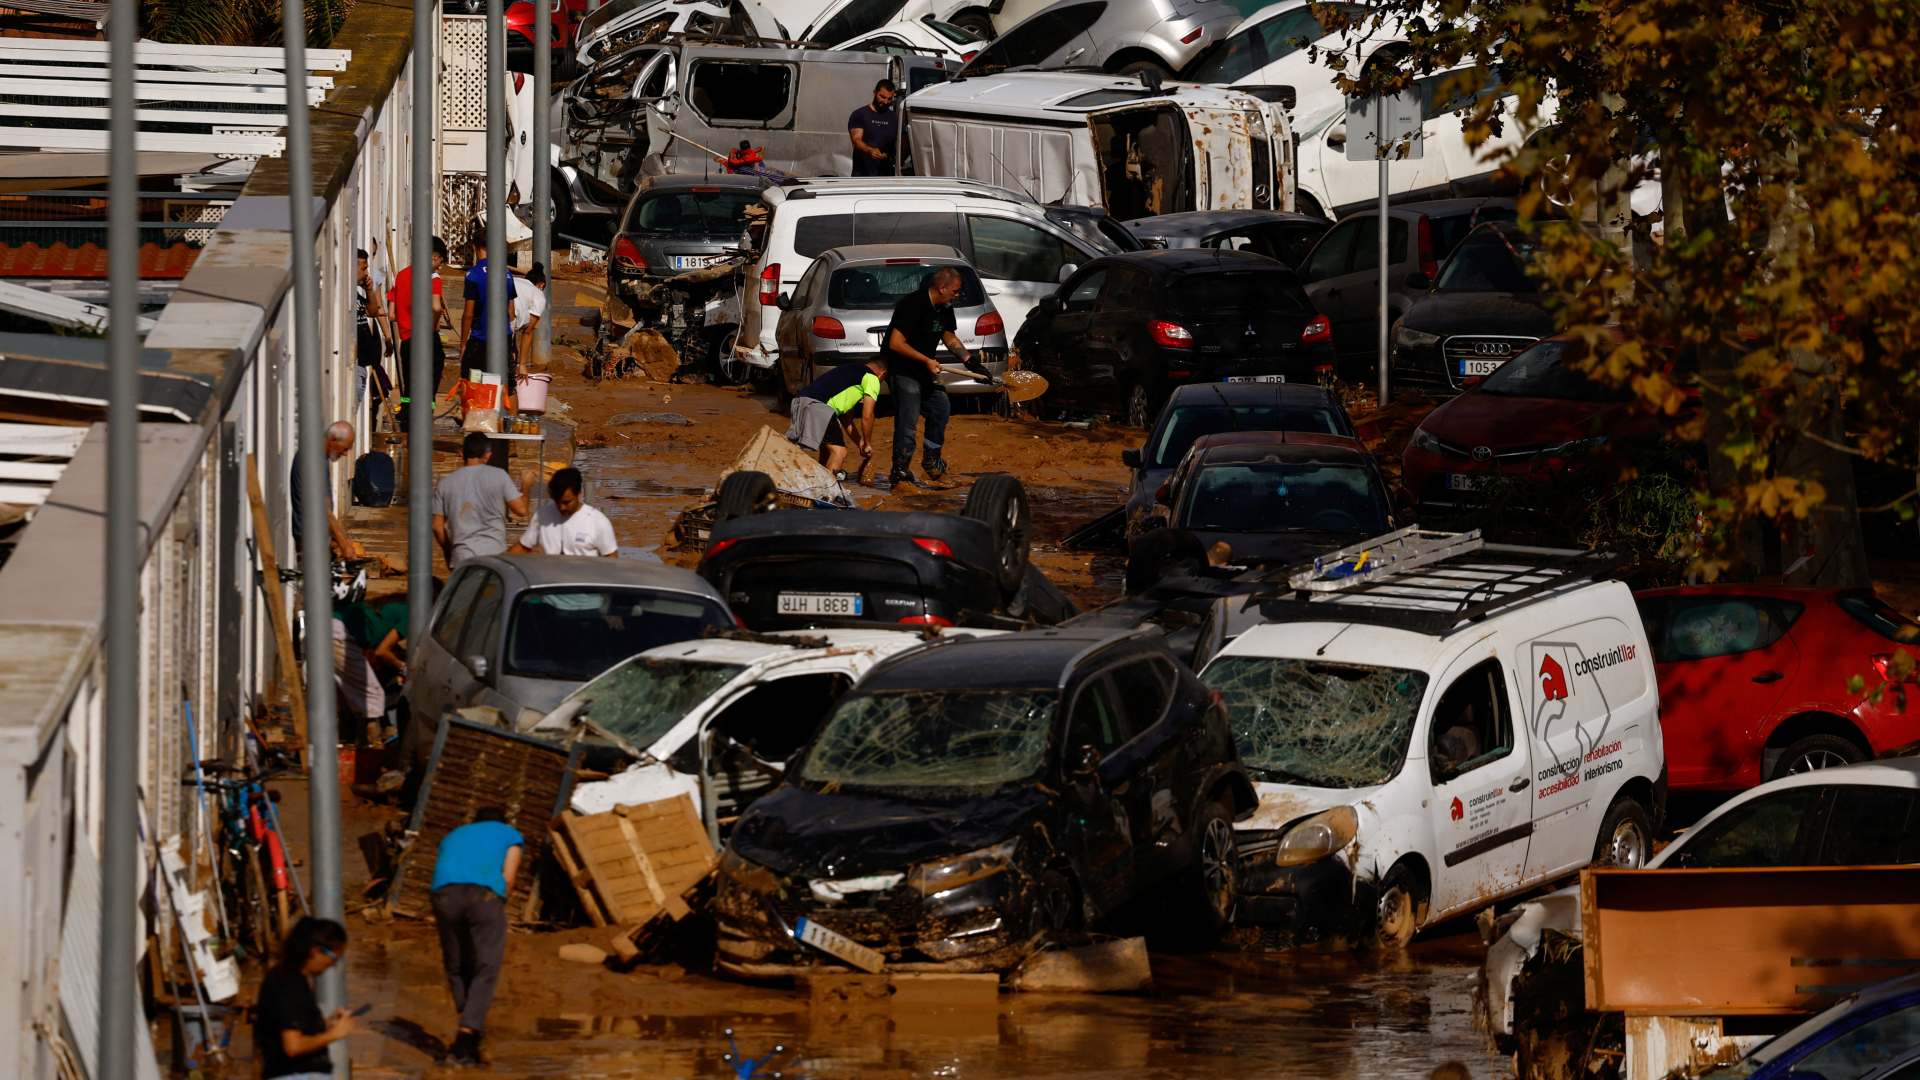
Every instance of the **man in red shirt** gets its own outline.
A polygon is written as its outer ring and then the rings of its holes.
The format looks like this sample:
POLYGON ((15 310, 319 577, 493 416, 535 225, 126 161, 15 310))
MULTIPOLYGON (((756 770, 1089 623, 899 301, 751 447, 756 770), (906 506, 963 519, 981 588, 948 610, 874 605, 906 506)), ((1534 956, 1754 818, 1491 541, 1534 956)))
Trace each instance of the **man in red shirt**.
MULTIPOLYGON (((433 388, 429 398, 437 396, 444 369, 444 349, 437 330, 443 325, 452 327, 442 299, 441 270, 449 259, 449 251, 444 241, 436 235, 431 241, 432 253, 431 303, 433 322, 430 329, 433 388)), ((411 266, 398 272, 389 299, 400 345, 398 366, 402 374, 401 383, 405 388, 411 368, 411 356, 409 344, 413 331, 411 266)), ((409 388, 406 393, 410 400, 413 394, 409 388)))

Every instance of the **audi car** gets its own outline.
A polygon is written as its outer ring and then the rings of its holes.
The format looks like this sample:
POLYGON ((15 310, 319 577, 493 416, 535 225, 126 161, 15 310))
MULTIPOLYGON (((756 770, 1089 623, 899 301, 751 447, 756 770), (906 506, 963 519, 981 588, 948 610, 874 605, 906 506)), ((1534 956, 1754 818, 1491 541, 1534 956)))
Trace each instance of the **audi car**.
POLYGON ((1553 330, 1553 320, 1539 294, 1538 283, 1527 269, 1535 247, 1515 223, 1502 221, 1477 226, 1448 258, 1431 290, 1392 325, 1390 365, 1395 383, 1445 395, 1474 386, 1553 330))

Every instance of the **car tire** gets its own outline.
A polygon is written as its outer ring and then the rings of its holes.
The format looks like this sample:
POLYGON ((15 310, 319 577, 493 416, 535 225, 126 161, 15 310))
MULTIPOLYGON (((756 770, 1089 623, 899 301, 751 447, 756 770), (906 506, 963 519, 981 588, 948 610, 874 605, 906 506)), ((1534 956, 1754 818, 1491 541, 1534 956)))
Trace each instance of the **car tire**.
POLYGON ((1191 921, 1197 945, 1214 945, 1231 930, 1237 901, 1238 852, 1234 833, 1232 808, 1223 792, 1212 797, 1196 823, 1198 832, 1188 886, 1191 921))
POLYGON ((953 25, 969 32, 985 41, 996 40, 997 34, 990 15, 986 10, 976 8, 955 15, 950 20, 953 25))
POLYGON ((1142 58, 1126 63, 1118 67, 1113 73, 1116 77, 1134 77, 1144 72, 1151 71, 1159 74, 1163 82, 1172 80, 1173 72, 1165 63, 1156 59, 1142 58))
POLYGON ((717 494, 715 524, 765 511, 772 508, 775 487, 769 475, 761 471, 745 470, 728 474, 722 481, 717 494))
POLYGON ((1382 881, 1376 900, 1371 940, 1376 948, 1384 950, 1403 950, 1409 945, 1427 914, 1428 898, 1416 874, 1403 865, 1393 867, 1382 881))
POLYGON ((733 352, 740 333, 739 327, 723 326, 707 332, 709 360, 716 385, 732 387, 745 384, 754 369, 733 352))
POLYGON ((1790 775, 1857 763, 1866 759, 1859 747, 1844 737, 1826 734, 1818 734, 1798 739, 1781 752, 1770 778, 1776 780, 1790 775))
POLYGON ((575 209, 565 176, 557 170, 553 170, 550 178, 549 189, 552 206, 550 218, 550 236, 556 238, 573 230, 575 209))
POLYGON ((1629 796, 1617 796, 1603 821, 1594 848, 1593 865, 1598 868, 1638 869, 1645 866, 1652 853, 1653 830, 1649 813, 1641 804, 1629 796))
POLYGON ((988 473, 976 480, 969 492, 961 512, 963 516, 986 525, 992 532, 996 562, 992 570, 1004 597, 1011 597, 1021 586, 1026 576, 1031 530, 1028 500, 1021 482, 1010 474, 988 473))

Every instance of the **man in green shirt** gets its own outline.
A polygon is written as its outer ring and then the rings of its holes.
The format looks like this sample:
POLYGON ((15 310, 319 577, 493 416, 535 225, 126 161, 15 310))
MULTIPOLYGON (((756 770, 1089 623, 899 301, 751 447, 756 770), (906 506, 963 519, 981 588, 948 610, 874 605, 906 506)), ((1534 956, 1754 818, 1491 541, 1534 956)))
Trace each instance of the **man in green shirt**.
POLYGON ((786 437, 809 451, 819 453, 823 463, 843 482, 848 478, 843 468, 849 437, 867 460, 872 457, 871 436, 881 380, 887 375, 887 359, 883 352, 864 362, 849 362, 837 366, 802 389, 793 399, 790 410, 791 422, 786 437), (856 406, 862 410, 857 424, 849 426, 843 420, 856 406))

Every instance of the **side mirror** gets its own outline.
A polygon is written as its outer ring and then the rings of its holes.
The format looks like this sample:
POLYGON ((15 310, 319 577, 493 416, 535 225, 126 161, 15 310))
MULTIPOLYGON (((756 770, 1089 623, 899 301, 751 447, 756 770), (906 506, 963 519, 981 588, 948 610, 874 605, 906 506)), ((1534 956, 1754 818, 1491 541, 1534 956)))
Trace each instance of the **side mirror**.
POLYGON ((1326 136, 1326 141, 1330 147, 1343 147, 1347 140, 1347 125, 1343 122, 1331 127, 1326 136))
POLYGON ((1050 315, 1057 314, 1063 306, 1061 298, 1056 295, 1048 295, 1040 299, 1036 306, 1037 312, 1043 315, 1050 315))
POLYGON ((1143 458, 1142 451, 1137 448, 1128 448, 1121 451, 1121 459, 1124 465, 1135 470, 1142 468, 1143 458))
POLYGON ((474 655, 466 658, 465 662, 476 679, 484 681, 489 677, 489 664, 486 656, 474 655))
POLYGON ((776 304, 779 310, 786 311, 791 309, 792 300, 790 294, 783 292, 777 295, 776 304))
POLYGON ((1057 276, 1057 281, 1062 284, 1069 280, 1079 269, 1077 264, 1069 263, 1063 264, 1057 276))
POLYGON ((1170 504, 1170 486, 1166 483, 1162 483, 1156 490, 1154 496, 1155 502, 1164 506, 1170 504))
POLYGON ((1070 778, 1084 781, 1097 779, 1100 766, 1103 759, 1100 749, 1090 744, 1082 746, 1073 753, 1069 771, 1070 778))
POLYGON ((1405 284, 1409 289, 1426 290, 1431 288, 1433 281, 1424 272, 1417 271, 1407 274, 1405 284))

